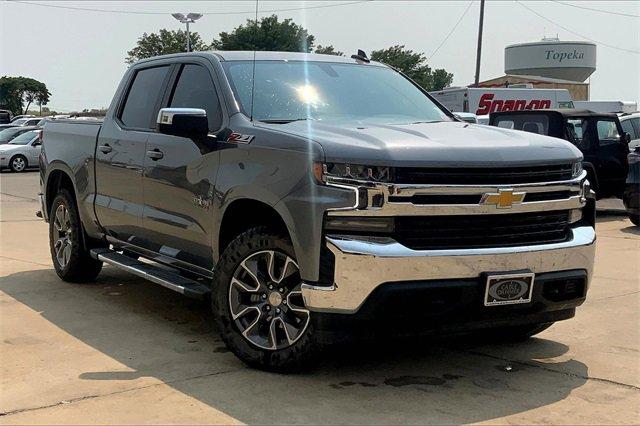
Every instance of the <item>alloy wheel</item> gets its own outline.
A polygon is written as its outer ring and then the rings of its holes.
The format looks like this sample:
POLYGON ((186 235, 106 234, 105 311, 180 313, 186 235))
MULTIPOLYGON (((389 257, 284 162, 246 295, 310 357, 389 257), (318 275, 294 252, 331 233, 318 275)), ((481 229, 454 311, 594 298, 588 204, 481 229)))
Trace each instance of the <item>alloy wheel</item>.
POLYGON ((72 248, 72 242, 71 238, 72 234, 72 230, 69 211, 65 205, 63 203, 57 207, 53 220, 53 224, 55 228, 55 236, 54 248, 56 260, 61 268, 65 268, 68 263, 71 256, 72 248))
POLYGON ((12 169, 17 172, 20 172, 24 170, 26 166, 26 163, 23 157, 17 157, 12 160, 12 169))
POLYGON ((304 307, 301 289, 301 280, 297 263, 289 256, 279 251, 271 250, 263 250, 252 254, 242 261, 235 271, 229 287, 229 305, 232 318, 244 338, 254 345, 266 350, 280 350, 291 346, 303 335, 310 321, 310 311, 304 307))

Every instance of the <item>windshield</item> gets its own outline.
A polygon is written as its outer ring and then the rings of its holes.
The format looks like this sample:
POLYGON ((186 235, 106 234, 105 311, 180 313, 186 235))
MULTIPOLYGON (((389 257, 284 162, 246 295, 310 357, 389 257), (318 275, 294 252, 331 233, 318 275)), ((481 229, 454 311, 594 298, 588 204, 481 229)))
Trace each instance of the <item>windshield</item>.
POLYGON ((36 136, 37 136, 38 131, 36 130, 31 130, 33 131, 28 131, 18 136, 9 142, 10 145, 25 145, 29 143, 36 136))
POLYGON ((25 118, 20 118, 22 119, 17 119, 11 122, 12 125, 16 125, 17 126, 21 125, 27 121, 29 119, 25 118))
POLYGON ((6 142, 12 139, 15 135, 20 133, 23 132, 23 129, 17 128, 6 128, 8 129, 1 130, 0 133, 0 142, 6 142))
MULTIPOLYGON (((452 120, 412 83, 394 70, 386 67, 337 63, 294 61, 258 61, 255 65, 255 96, 253 108, 253 118, 261 121, 286 122, 298 120, 368 121, 389 124, 442 121, 452 120)), ((228 79, 245 115, 251 116, 251 102, 253 61, 230 61, 223 63, 228 79)))

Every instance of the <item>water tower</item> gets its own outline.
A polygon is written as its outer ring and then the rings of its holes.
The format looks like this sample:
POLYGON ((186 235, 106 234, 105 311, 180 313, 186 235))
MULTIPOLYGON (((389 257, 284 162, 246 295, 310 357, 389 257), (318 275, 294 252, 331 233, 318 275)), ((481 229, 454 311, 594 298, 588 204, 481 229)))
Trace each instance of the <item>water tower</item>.
POLYGON ((596 69, 596 45, 590 42, 576 41, 561 41, 557 39, 543 39, 542 41, 509 45, 505 49, 505 74, 510 75, 525 75, 546 77, 581 82, 585 81, 596 69))

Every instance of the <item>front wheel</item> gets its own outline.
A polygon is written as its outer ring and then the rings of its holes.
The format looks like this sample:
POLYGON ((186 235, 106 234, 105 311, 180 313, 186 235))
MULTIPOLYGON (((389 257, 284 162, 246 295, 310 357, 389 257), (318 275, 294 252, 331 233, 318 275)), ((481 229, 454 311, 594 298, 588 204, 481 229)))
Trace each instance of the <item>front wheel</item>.
POLYGON ((22 155, 17 155, 10 159, 9 166, 12 172, 22 172, 26 169, 28 164, 27 161, 26 157, 22 155))
POLYGON ((95 280, 102 267, 102 262, 90 257, 88 250, 83 246, 82 235, 83 231, 74 199, 66 189, 62 189, 53 201, 50 213, 49 226, 51 257, 57 274, 62 280, 70 282, 85 282, 95 280))
POLYGON ((285 237, 264 227, 256 227, 242 234, 232 241, 225 250, 217 267, 212 300, 213 310, 222 338, 231 351, 249 366, 270 371, 289 371, 303 369, 309 365, 316 351, 310 319, 311 314, 304 304, 301 291, 302 282, 291 242, 285 237))

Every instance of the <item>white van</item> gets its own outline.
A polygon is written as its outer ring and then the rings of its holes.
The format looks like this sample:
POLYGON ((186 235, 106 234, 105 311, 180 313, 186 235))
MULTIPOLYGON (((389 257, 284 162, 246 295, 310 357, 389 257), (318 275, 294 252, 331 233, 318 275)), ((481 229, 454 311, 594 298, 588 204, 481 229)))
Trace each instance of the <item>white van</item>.
POLYGON ((429 92, 433 97, 446 107, 453 112, 469 112, 480 116, 499 111, 559 108, 575 108, 569 92, 565 89, 539 89, 517 88, 465 88, 450 88, 439 91, 429 92))

